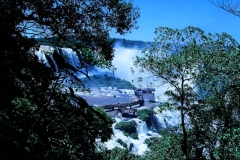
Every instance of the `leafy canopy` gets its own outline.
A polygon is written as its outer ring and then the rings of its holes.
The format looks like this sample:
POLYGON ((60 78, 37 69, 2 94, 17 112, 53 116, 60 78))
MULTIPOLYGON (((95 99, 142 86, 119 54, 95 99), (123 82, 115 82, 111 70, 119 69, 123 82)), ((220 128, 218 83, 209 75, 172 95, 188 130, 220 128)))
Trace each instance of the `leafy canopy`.
POLYGON ((55 48, 53 55, 45 54, 46 57, 51 67, 46 67, 46 65, 39 61, 35 53, 39 46, 34 38, 44 38, 48 40, 48 44, 54 47, 67 47, 71 48, 78 53, 81 62, 86 61, 92 65, 97 65, 100 63, 110 63, 113 57, 112 41, 109 41, 109 31, 112 29, 121 34, 129 32, 131 28, 136 28, 136 21, 139 16, 138 8, 133 7, 132 3, 121 0, 108 1, 102 0, 89 1, 87 0, 66 0, 62 1, 56 0, 6 0, 0 2, 0 32, 1 36, 0 43, 0 122, 1 130, 0 134, 1 148, 0 152, 2 159, 93 159, 95 155, 96 144, 96 138, 105 141, 112 135, 112 121, 103 111, 89 107, 85 100, 76 96, 72 88, 62 88, 64 80, 69 79, 74 79, 73 83, 80 88, 81 84, 75 75, 76 71, 88 76, 85 65, 75 68, 69 64, 65 58, 61 56, 61 48, 55 48))
MULTIPOLYGON (((161 81, 158 83, 168 83, 174 89, 164 92, 169 98, 169 102, 173 108, 181 110, 181 124, 177 131, 179 134, 178 139, 175 139, 176 143, 180 144, 182 152, 186 159, 239 159, 238 145, 233 142, 237 142, 239 138, 237 135, 239 128, 239 88, 240 87, 239 80, 239 44, 229 35, 225 33, 219 34, 206 34, 201 29, 193 27, 187 27, 181 30, 164 27, 160 27, 156 29, 157 37, 152 45, 143 50, 143 56, 136 57, 135 64, 140 70, 140 72, 148 72, 161 81)), ((173 137, 176 132, 168 128, 173 137)), ((170 144, 175 140, 171 138, 168 143, 170 144)), ((174 150, 178 155, 180 150, 174 150)))

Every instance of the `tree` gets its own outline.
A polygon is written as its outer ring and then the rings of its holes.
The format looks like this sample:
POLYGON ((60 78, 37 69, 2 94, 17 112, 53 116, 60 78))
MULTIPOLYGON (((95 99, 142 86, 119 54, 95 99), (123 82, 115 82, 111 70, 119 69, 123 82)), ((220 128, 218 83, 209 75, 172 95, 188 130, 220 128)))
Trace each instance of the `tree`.
MULTIPOLYGON (((174 89, 165 91, 174 107, 180 109, 181 117, 181 123, 180 127, 177 131, 180 135, 180 140, 176 139, 176 143, 181 144, 181 149, 186 159, 236 159, 239 155, 237 149, 239 146, 232 142, 239 138, 236 134, 239 128, 238 111, 239 106, 236 102, 239 97, 239 75, 238 71, 239 67, 237 62, 239 58, 239 44, 229 35, 225 33, 219 34, 206 34, 200 29, 192 27, 188 27, 181 30, 177 30, 161 27, 156 30, 157 37, 153 45, 146 48, 143 52, 144 56, 135 58, 135 65, 139 68, 141 72, 150 72, 153 76, 163 80, 162 83, 168 83, 174 89), (233 139, 227 142, 226 137, 229 137, 233 134, 233 139)), ((173 131, 174 135, 177 132, 173 131)))
POLYGON ((199 64, 199 56, 200 52, 198 46, 205 38, 204 32, 197 28, 192 27, 188 27, 182 30, 175 30, 165 27, 160 27, 154 32, 159 36, 155 40, 154 44, 148 48, 143 51, 144 57, 136 57, 135 62, 136 67, 141 68, 140 72, 150 72, 154 76, 163 80, 162 84, 163 83, 167 83, 171 85, 174 89, 166 92, 172 102, 180 103, 181 121, 181 131, 183 132, 182 143, 182 151, 187 158, 189 156, 188 145, 188 139, 186 119, 186 113, 185 109, 191 107, 195 101, 194 87, 190 86, 190 83, 194 82, 194 78, 199 64))
POLYGON ((154 137, 145 140, 145 143, 147 143, 148 147, 150 150, 151 151, 146 151, 145 155, 142 156, 142 160, 146 160, 146 159, 150 160, 161 159, 177 159, 181 160, 184 159, 184 155, 181 149, 181 145, 180 141, 181 137, 178 134, 166 131, 164 131, 160 133, 162 137, 154 137))
POLYGON ((233 3, 232 1, 226 0, 208 0, 211 2, 216 6, 226 11, 235 15, 236 16, 240 16, 240 12, 239 7, 240 3, 238 2, 233 3))
POLYGON ((108 160, 124 160, 122 159, 131 160, 140 160, 140 157, 142 156, 136 155, 132 153, 127 149, 123 148, 116 147, 114 148, 113 149, 109 151, 110 150, 104 150, 104 152, 101 152, 99 156, 99 159, 108 160))
POLYGON ((239 43, 235 40, 229 35, 223 33, 223 34, 215 36, 210 46, 204 56, 203 68, 199 73, 197 79, 203 83, 200 83, 200 88, 204 93, 203 99, 205 104, 203 108, 197 108, 193 114, 197 117, 205 119, 205 125, 199 126, 199 122, 194 117, 193 121, 195 121, 195 126, 201 127, 202 132, 205 132, 204 141, 205 141, 204 145, 206 149, 210 153, 211 159, 239 159, 239 153, 238 149, 239 145, 233 144, 232 141, 238 141, 239 137, 235 134, 238 133, 239 127, 239 106, 238 102, 240 93, 239 90, 240 85, 239 82, 239 68, 238 64, 239 58, 239 43), (230 138, 227 141, 226 137, 230 138))
POLYGON ((132 28, 136 26, 136 20, 139 16, 138 9, 133 7, 132 3, 128 3, 122 0, 114 1, 105 1, 101 0, 91 1, 84 0, 64 1, 51 0, 49 1, 38 0, 34 1, 28 0, 8 0, 0 2, 0 16, 1 20, 0 29, 1 38, 0 43, 0 71, 1 75, 0 82, 0 123, 1 129, 0 136, 1 148, 0 152, 2 159, 84 159, 94 159, 95 145, 97 138, 105 141, 112 135, 111 120, 103 111, 94 109, 89 106, 84 99, 75 95, 72 86, 64 90, 62 82, 69 78, 80 88, 82 87, 81 82, 76 78, 75 73, 79 72, 87 76, 86 66, 73 67, 62 57, 60 48, 55 48, 52 57, 46 53, 46 57, 51 67, 47 67, 44 63, 38 61, 38 57, 34 53, 39 47, 35 38, 45 38, 54 47, 71 47, 76 51, 81 62, 85 61, 91 65, 109 66, 113 56, 112 42, 109 39, 109 30, 112 28, 121 34, 128 32, 132 28))

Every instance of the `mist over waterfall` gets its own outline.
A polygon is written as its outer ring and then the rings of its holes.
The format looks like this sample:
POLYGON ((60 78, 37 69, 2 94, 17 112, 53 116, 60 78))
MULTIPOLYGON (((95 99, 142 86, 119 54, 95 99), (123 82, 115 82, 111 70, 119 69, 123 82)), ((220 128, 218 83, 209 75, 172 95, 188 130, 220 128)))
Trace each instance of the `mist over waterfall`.
MULTIPOLYGON (((130 48, 126 48, 119 46, 121 45, 116 45, 114 48, 115 52, 114 53, 114 57, 112 63, 117 69, 118 70, 114 71, 114 76, 118 77, 118 78, 126 80, 133 83, 136 87, 142 86, 143 88, 148 87, 152 87, 156 88, 155 95, 157 101, 161 101, 162 102, 167 100, 167 98, 164 94, 164 93, 168 88, 169 90, 169 85, 163 85, 159 87, 156 87, 161 83, 160 79, 159 81, 154 81, 153 85, 150 85, 150 82, 153 82, 153 80, 150 76, 150 74, 144 73, 139 73, 137 69, 133 64, 134 59, 136 56, 140 56, 142 55, 141 50, 136 47, 130 48), (138 77, 142 77, 143 80, 140 84, 138 81, 138 77), (134 70, 134 74, 132 73, 131 68, 134 70)), ((74 67, 78 66, 80 62, 79 62, 78 58, 73 50, 69 48, 61 48, 63 56, 67 62, 68 62, 74 67)), ((39 51, 35 52, 39 59, 43 61, 46 65, 50 67, 44 53, 49 52, 47 53, 52 53, 53 51, 53 47, 41 45, 39 51)), ((100 74, 108 74, 113 75, 113 74, 110 70, 104 69, 97 67, 91 66, 93 67, 89 67, 89 76, 100 74)), ((79 73, 77 76, 80 78, 85 76, 84 75, 79 73)))
MULTIPOLYGON (((123 145, 118 142, 120 138, 134 154, 143 155, 148 149, 147 145, 145 142, 146 139, 153 137, 162 137, 155 131, 171 126, 175 126, 179 124, 179 111, 162 111, 164 112, 152 115, 153 119, 152 121, 154 129, 148 127, 146 122, 136 117, 128 119, 124 119, 122 115, 115 117, 111 117, 117 121, 113 125, 113 131, 114 135, 109 141, 104 143, 105 147, 112 149, 117 146, 123 148, 123 145), (136 133, 138 139, 134 139, 128 136, 124 135, 123 131, 116 129, 115 128, 116 123, 125 121, 136 121, 136 133)), ((94 66, 90 66, 88 74, 90 76, 94 75, 109 74, 118 78, 126 80, 134 84, 133 86, 146 88, 147 87, 151 87, 156 89, 153 96, 151 93, 152 98, 155 96, 155 100, 162 102, 166 101, 167 97, 163 94, 170 87, 167 85, 156 87, 162 82, 159 80, 154 82, 149 73, 139 73, 137 68, 133 64, 134 58, 137 56, 142 56, 141 49, 135 48, 126 48, 119 46, 114 47, 114 51, 115 49, 114 57, 112 62, 113 66, 118 69, 113 73, 106 69, 99 68, 94 66), (138 83, 138 77, 142 77, 143 81, 138 83), (149 83, 153 81, 153 85, 149 83), (134 73, 131 72, 134 70, 134 73)), ((98 103, 101 101, 107 101, 113 103, 110 99, 112 99, 116 103, 121 97, 125 103, 128 97, 130 97, 129 99, 135 96, 134 90, 126 90, 122 89, 122 93, 117 93, 120 92, 116 89, 109 89, 111 86, 107 86, 99 90, 93 89, 90 96, 94 96, 98 101, 98 103)), ((60 54, 68 63, 77 68, 79 66, 80 62, 76 54, 72 49, 68 48, 60 48, 61 50, 60 54)), ((48 52, 50 56, 54 49, 49 46, 40 46, 40 49, 36 53, 40 60, 48 66, 50 67, 46 58, 44 54, 48 52)), ((146 108, 151 110, 153 109, 153 105, 150 107, 146 105, 141 108, 138 105, 136 110, 146 108)), ((80 73, 74 73, 78 78, 82 78, 84 75, 80 73)), ((84 94, 76 93, 84 98, 84 94)), ((94 98, 90 97, 92 99, 94 98)))
POLYGON ((167 97, 164 94, 165 91, 171 87, 168 84, 159 86, 160 85, 162 81, 161 80, 155 81, 151 76, 149 73, 139 73, 137 68, 134 66, 133 62, 135 57, 138 56, 142 56, 141 49, 135 48, 126 48, 118 46, 114 48, 115 52, 115 56, 112 62, 112 63, 117 69, 114 74, 118 77, 122 79, 124 79, 131 82, 137 87, 141 86, 141 87, 145 88, 146 87, 152 87, 156 89, 156 91, 154 93, 157 101, 161 101, 162 102, 167 101, 167 97), (142 82, 138 82, 138 77, 142 77, 142 82), (134 70, 134 73, 132 73, 131 68, 134 70), (151 83, 152 81, 152 85, 151 83))
POLYGON ((157 113, 153 115, 153 124, 156 130, 167 129, 167 128, 176 126, 181 123, 180 115, 180 111, 172 111, 166 110, 165 112, 165 110, 161 112, 159 112, 159 107, 155 107, 153 110, 157 113))

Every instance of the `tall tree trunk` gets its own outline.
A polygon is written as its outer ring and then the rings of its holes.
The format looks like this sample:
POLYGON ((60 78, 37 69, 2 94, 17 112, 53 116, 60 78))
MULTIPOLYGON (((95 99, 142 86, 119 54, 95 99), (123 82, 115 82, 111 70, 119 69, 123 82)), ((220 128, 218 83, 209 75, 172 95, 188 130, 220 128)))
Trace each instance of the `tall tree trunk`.
POLYGON ((184 154, 186 157, 187 160, 188 158, 188 151, 187 146, 188 148, 187 141, 187 134, 185 125, 184 116, 183 110, 184 108, 184 99, 185 101, 184 92, 184 78, 182 75, 181 87, 181 91, 180 95, 181 99, 181 120, 183 135, 182 143, 181 144, 182 150, 184 154))

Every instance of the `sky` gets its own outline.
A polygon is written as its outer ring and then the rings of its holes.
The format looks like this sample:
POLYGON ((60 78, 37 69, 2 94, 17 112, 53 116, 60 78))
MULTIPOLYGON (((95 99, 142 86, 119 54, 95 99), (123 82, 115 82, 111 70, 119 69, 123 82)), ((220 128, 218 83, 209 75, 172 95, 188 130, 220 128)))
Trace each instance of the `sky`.
MULTIPOLYGON (((122 38, 132 40, 153 41, 156 36, 154 33, 155 27, 167 27, 175 29, 182 29, 188 26, 192 26, 197 27, 203 30, 207 33, 220 33, 225 32, 229 34, 239 42, 240 42, 240 18, 217 7, 208 0, 133 0, 133 6, 138 6, 140 9, 140 17, 138 20, 139 29, 132 29, 131 32, 123 36, 111 32, 111 38, 122 38)), ((229 0, 235 2, 238 0, 229 0)))

